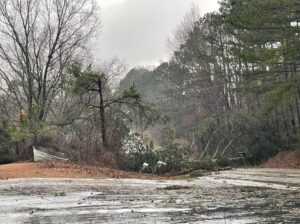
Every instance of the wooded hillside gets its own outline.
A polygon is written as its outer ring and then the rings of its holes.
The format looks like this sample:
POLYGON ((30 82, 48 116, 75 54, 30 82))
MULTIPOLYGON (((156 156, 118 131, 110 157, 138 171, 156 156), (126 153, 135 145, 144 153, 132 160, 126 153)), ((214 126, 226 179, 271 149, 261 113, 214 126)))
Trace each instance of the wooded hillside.
POLYGON ((299 101, 300 94, 299 83, 300 56, 299 23, 299 13, 300 5, 298 1, 292 0, 285 1, 281 0, 222 0, 219 12, 196 16, 195 7, 185 18, 174 34, 170 41, 173 52, 171 59, 152 70, 141 69, 137 68, 130 71, 121 83, 122 88, 134 83, 139 91, 149 100, 157 103, 163 111, 170 116, 172 127, 176 133, 176 139, 187 138, 192 148, 197 154, 196 158, 211 157, 233 157, 245 152, 248 161, 255 164, 264 160, 280 151, 297 148, 299 143, 300 114, 299 101))

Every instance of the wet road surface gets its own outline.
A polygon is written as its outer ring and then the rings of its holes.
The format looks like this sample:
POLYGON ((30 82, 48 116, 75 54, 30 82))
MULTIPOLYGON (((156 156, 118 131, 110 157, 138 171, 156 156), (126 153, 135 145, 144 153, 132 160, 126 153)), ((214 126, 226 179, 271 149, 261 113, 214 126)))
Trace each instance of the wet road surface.
POLYGON ((239 170, 226 171, 195 179, 179 180, 151 180, 117 179, 96 180, 92 179, 12 179, 0 181, 0 223, 140 223, 210 223, 214 224, 273 223, 300 223, 300 170, 260 169, 237 169, 239 170))

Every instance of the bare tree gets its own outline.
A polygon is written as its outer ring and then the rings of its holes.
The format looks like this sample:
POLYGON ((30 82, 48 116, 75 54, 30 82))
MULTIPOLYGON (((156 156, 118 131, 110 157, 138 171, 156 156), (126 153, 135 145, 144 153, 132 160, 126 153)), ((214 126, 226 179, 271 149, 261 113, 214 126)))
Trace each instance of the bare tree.
POLYGON ((0 77, 1 81, 0 86, 0 90, 14 99, 20 107, 25 107, 34 118, 40 120, 45 120, 49 112, 50 107, 59 92, 60 83, 64 81, 64 73, 68 66, 80 57, 82 57, 88 42, 95 32, 99 23, 96 4, 94 0, 1 0, 0 5, 0 77))
POLYGON ((168 38, 167 42, 167 46, 170 50, 172 55, 174 51, 175 51, 179 50, 180 46, 185 43, 188 38, 189 38, 190 32, 192 32, 194 28, 194 23, 198 21, 199 20, 201 16, 200 14, 200 10, 197 4, 192 4, 190 11, 185 15, 180 24, 173 32, 171 36, 168 38))

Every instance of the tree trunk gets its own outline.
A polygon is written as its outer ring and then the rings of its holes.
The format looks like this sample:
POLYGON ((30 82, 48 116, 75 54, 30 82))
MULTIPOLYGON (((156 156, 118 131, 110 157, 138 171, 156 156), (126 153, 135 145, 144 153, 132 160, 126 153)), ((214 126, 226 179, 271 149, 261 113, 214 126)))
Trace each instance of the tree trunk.
POLYGON ((98 82, 99 91, 100 101, 100 108, 99 108, 101 123, 101 130, 103 145, 106 149, 108 146, 108 145, 106 133, 106 124, 105 113, 105 109, 103 95, 103 88, 102 81, 99 77, 98 82))

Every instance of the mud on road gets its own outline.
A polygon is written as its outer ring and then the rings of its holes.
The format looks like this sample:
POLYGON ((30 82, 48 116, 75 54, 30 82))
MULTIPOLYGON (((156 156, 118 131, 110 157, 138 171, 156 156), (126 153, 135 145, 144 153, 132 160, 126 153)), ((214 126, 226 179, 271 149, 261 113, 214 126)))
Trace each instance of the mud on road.
POLYGON ((0 181, 0 223, 213 223, 223 224, 246 223, 300 223, 300 170, 246 169, 239 169, 188 180, 147 180, 125 179, 106 179, 102 180, 86 179, 12 179, 0 181))

